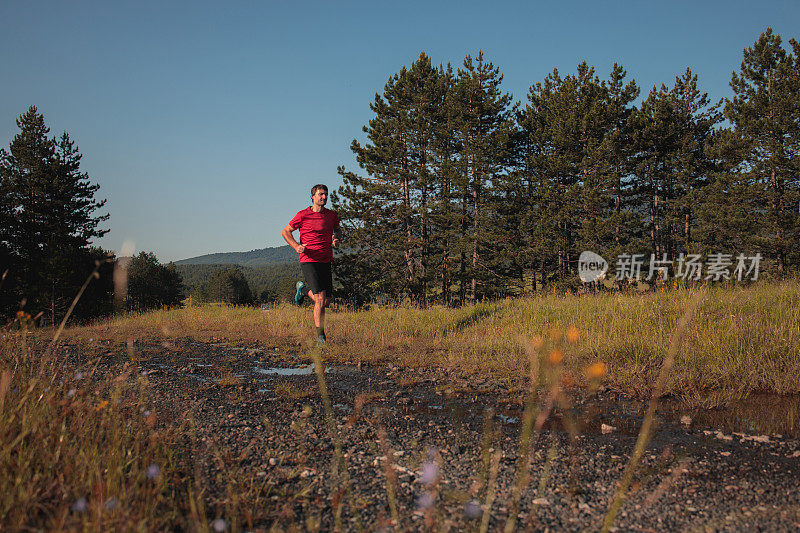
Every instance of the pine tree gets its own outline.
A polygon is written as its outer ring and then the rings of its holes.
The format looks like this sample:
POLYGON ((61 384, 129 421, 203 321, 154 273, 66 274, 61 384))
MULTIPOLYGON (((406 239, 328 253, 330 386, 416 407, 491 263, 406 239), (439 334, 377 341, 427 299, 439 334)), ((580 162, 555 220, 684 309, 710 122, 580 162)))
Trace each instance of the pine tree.
POLYGON ((377 285, 398 297, 405 295, 424 306, 427 300, 429 283, 436 276, 429 265, 433 251, 431 243, 431 209, 435 202, 438 168, 436 135, 446 90, 441 67, 435 70, 426 54, 422 54, 409 70, 404 68, 388 80, 382 95, 376 95, 371 108, 376 115, 364 129, 369 142, 363 146, 354 140, 351 147, 361 168, 367 172, 368 178, 339 168, 344 184, 332 198, 343 224, 346 241, 353 252, 342 256, 337 271, 343 284, 348 285, 352 276, 368 273, 368 264, 374 271, 360 284, 377 285), (397 268, 398 263, 404 266, 400 273, 397 268))
POLYGON ((108 219, 108 215, 94 215, 96 211, 104 206, 106 200, 98 201, 94 198, 99 186, 90 182, 88 175, 80 170, 81 155, 67 133, 58 138, 49 138, 43 115, 33 106, 16 120, 20 131, 13 139, 8 150, 0 149, 0 172, 4 201, 10 207, 12 216, 4 236, 11 256, 16 299, 26 298, 28 308, 34 311, 47 311, 50 319, 55 322, 68 306, 82 281, 76 285, 72 280, 88 275, 95 266, 88 258, 88 245, 92 239, 103 236, 108 230, 100 229, 99 224, 108 219))
POLYGON ((595 190, 589 194, 586 204, 591 207, 580 231, 581 248, 595 251, 608 259, 640 246, 637 240, 638 219, 636 206, 633 202, 633 185, 630 177, 633 172, 633 160, 631 119, 636 111, 631 102, 638 97, 640 89, 634 80, 624 83, 627 73, 621 65, 615 64, 604 87, 605 102, 602 128, 603 136, 592 158, 596 174, 595 190))
POLYGON ((751 47, 744 50, 744 56, 739 72, 733 72, 730 84, 735 96, 725 105, 725 115, 746 146, 742 158, 742 171, 747 175, 749 183, 762 190, 763 204, 759 206, 762 213, 759 223, 760 240, 764 251, 775 260, 778 273, 782 275, 788 270, 790 257, 797 257, 800 244, 798 237, 798 191, 800 187, 800 177, 798 159, 800 155, 800 45, 795 39, 790 40, 794 54, 789 53, 783 48, 781 37, 768 28, 751 47))
MULTIPOLYGON (((171 262, 166 265, 161 265, 153 252, 141 252, 129 260, 127 267, 128 283, 128 291, 125 303, 129 310, 143 311, 178 305, 183 297, 183 280, 175 265, 171 262)), ((215 280, 215 289, 223 284, 222 279, 231 286, 235 285, 229 279, 236 276, 226 270, 215 272, 215 275, 220 274, 220 278, 215 280), (225 271, 225 276, 219 273, 225 271)), ((236 299, 240 294, 231 290, 230 298, 232 303, 247 303, 250 299, 249 287, 242 302, 236 299)), ((241 276, 241 271, 235 270, 241 276)), ((219 289, 215 296, 219 296, 219 289)))
POLYGON ((508 168, 511 158, 510 149, 513 132, 513 118, 512 96, 500 90, 503 77, 493 63, 484 61, 483 54, 480 50, 475 61, 469 54, 465 59, 455 87, 459 110, 457 135, 460 148, 459 160, 460 178, 454 185, 462 201, 462 229, 469 240, 460 242, 461 286, 460 294, 463 303, 467 291, 470 303, 475 304, 479 295, 490 295, 492 291, 488 279, 495 285, 498 281, 490 277, 492 273, 491 258, 498 255, 493 250, 495 237, 491 227, 492 214, 489 210, 493 203, 492 186, 508 168), (468 273, 469 287, 464 286, 468 273))
POLYGON ((688 68, 682 77, 676 77, 674 86, 670 89, 664 85, 658 90, 654 87, 636 115, 634 140, 637 151, 636 166, 637 189, 648 214, 649 244, 648 251, 661 258, 665 253, 669 259, 689 251, 692 246, 692 230, 695 225, 696 205, 703 200, 701 192, 713 167, 712 162, 706 155, 707 146, 716 126, 720 121, 719 104, 711 105, 708 95, 697 88, 697 77, 688 68))

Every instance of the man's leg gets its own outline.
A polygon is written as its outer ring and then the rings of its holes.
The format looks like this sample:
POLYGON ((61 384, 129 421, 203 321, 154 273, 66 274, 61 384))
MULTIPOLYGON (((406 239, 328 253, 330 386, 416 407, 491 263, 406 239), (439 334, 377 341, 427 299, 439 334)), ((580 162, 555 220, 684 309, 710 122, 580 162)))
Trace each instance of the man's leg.
POLYGON ((313 314, 316 330, 318 337, 318 341, 321 345, 326 343, 326 338, 324 330, 325 312, 325 308, 329 300, 326 296, 326 291, 321 291, 318 293, 309 292, 309 297, 311 297, 314 302, 313 314))
POLYGON ((314 301, 313 314, 315 326, 324 328, 325 308, 330 300, 326 296, 325 290, 318 293, 309 292, 308 295, 314 301))

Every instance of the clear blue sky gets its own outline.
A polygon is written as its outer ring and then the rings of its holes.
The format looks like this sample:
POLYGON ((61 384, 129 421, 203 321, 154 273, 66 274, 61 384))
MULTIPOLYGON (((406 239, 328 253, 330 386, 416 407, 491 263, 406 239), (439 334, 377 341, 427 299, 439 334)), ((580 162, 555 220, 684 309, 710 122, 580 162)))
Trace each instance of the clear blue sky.
POLYGON ((647 93, 654 84, 669 83, 689 65, 699 76, 699 85, 715 99, 730 96, 729 77, 741 62, 743 52, 768 25, 785 39, 800 37, 800 1, 618 1, 485 3, 479 2, 184 2, 5 1, 0 6, 0 145, 6 147, 17 130, 14 119, 34 104, 43 112, 53 134, 68 130, 84 155, 83 166, 108 202, 110 232, 98 244, 116 251, 127 238, 135 242, 137 250, 154 251, 162 262, 213 252, 248 250, 283 244, 279 233, 294 213, 308 205, 309 187, 319 181, 338 188, 337 164, 357 168, 349 147, 352 138, 364 139, 360 128, 371 118, 369 104, 392 74, 425 51, 435 63, 460 65, 465 55, 479 50, 504 73, 504 89, 523 101, 530 85, 543 79, 555 67, 568 74, 584 59, 604 78, 615 61, 620 62, 647 93))

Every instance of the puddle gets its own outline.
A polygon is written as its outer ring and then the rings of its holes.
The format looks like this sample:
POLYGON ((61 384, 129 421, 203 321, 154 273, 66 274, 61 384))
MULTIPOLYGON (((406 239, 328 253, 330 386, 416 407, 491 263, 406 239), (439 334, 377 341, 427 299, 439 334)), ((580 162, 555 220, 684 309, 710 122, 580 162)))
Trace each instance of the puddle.
MULTIPOLYGON (((260 374, 266 375, 287 376, 298 376, 313 375, 315 364, 313 363, 306 366, 293 368, 291 367, 286 368, 276 367, 266 368, 254 367, 254 371, 260 374)), ((329 372, 331 368, 326 368, 325 371, 329 372)))
POLYGON ((499 415, 495 415, 505 424, 514 425, 519 424, 520 418, 516 416, 510 416, 502 414, 497 414, 499 415))
MULTIPOLYGON (((692 409, 677 401, 663 401, 657 411, 658 425, 665 429, 690 428, 694 430, 708 429, 728 434, 739 433, 754 435, 780 435, 786 437, 800 439, 800 395, 790 396, 767 395, 761 394, 733 402, 724 408, 708 410, 692 409)), ((646 403, 627 400, 606 400, 578 405, 567 412, 557 410, 549 416, 542 429, 566 431, 573 427, 578 434, 593 435, 612 433, 617 435, 636 436, 640 429, 647 407, 646 403)), ((446 401, 442 403, 415 402, 403 409, 406 413, 448 418, 456 422, 482 417, 482 408, 472 404, 455 401, 446 401)), ((497 421, 508 426, 519 426, 523 413, 522 409, 501 408, 494 416, 497 421)))
POLYGON ((780 435, 800 439, 800 395, 784 396, 765 394, 754 394, 742 400, 734 401, 722 409, 700 410, 690 410, 674 404, 665 406, 665 416, 679 424, 681 416, 690 416, 692 427, 704 427, 729 433, 737 432, 764 435, 780 435))

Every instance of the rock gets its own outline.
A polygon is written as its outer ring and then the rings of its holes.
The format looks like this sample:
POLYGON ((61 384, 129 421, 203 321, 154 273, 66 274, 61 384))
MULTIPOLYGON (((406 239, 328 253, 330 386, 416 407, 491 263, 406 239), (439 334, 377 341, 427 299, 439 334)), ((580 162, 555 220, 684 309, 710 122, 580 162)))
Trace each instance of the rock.
POLYGON ((607 434, 617 430, 616 426, 611 426, 604 423, 602 423, 601 426, 601 430, 602 434, 607 434))
POLYGON ((552 503, 546 498, 542 497, 541 498, 537 498, 532 501, 533 505, 544 506, 548 506, 552 503))

